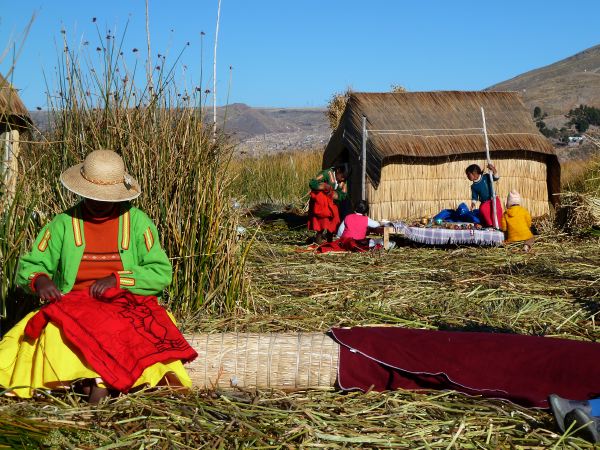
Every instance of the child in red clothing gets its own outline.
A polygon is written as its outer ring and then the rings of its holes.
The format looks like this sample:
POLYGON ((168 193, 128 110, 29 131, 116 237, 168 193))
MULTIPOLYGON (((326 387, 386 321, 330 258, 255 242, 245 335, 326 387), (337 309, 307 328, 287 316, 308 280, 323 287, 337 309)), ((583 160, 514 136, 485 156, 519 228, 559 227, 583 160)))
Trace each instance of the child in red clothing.
MULTIPOLYGON (((484 173, 479 165, 473 164, 467 167, 465 171, 468 179, 472 182, 471 189, 471 210, 475 209, 477 200, 480 202, 479 214, 481 220, 484 225, 489 227, 494 226, 493 210, 492 199, 494 192, 489 173, 484 173)), ((499 227, 502 217, 502 208, 500 200, 496 195, 496 208, 497 224, 499 227)), ((494 165, 490 163, 487 167, 491 170, 493 182, 500 180, 497 171, 494 165)))
POLYGON ((346 199, 348 191, 347 186, 348 171, 344 165, 340 165, 335 167, 323 170, 314 178, 310 180, 309 185, 311 189, 309 205, 309 212, 308 229, 316 231, 315 242, 320 245, 326 240, 330 242, 340 223, 340 218, 338 204, 346 199))

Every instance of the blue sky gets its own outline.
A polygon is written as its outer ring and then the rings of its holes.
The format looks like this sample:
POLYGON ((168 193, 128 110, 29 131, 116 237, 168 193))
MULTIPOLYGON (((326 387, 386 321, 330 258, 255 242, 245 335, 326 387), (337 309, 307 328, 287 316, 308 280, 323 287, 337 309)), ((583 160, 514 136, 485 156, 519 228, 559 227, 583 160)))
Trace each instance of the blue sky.
MULTIPOLYGON (((217 91, 219 105, 226 102, 230 76, 229 69, 232 65, 229 103, 240 102, 255 106, 296 107, 317 107, 325 105, 332 94, 350 86, 357 91, 387 91, 393 83, 412 91, 433 90, 478 90, 533 69, 552 63, 600 43, 600 0, 580 0, 573 4, 552 0, 456 1, 443 0, 397 1, 389 0, 222 0, 218 48, 217 91)), ((64 0, 21 0, 0 11, 0 47, 3 51, 10 41, 18 45, 32 13, 36 16, 11 78, 28 108, 47 107, 45 77, 54 86, 57 47, 62 48, 60 29, 65 28, 71 49, 87 39, 94 48, 98 42, 96 25, 120 37, 128 23, 124 47, 127 58, 143 67, 146 57, 145 0, 70 1, 64 0)), ((150 0, 150 21, 152 54, 168 54, 167 66, 184 47, 184 53, 175 73, 179 84, 197 85, 200 80, 200 61, 204 60, 202 89, 212 88, 212 58, 218 0, 150 0), (205 32, 201 59, 201 31, 205 32)), ((13 54, 12 45, 0 65, 2 74, 9 69, 13 54)))

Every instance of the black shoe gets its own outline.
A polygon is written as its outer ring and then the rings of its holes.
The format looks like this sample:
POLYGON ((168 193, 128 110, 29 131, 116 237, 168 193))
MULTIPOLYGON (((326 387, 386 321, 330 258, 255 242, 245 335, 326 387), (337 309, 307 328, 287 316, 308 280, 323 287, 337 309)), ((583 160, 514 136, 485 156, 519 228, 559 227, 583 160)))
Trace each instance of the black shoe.
POLYGON ((591 416, 582 409, 576 408, 565 416, 565 423, 570 425, 572 422, 576 422, 573 427, 574 435, 584 439, 589 442, 596 443, 600 442, 600 433, 598 429, 599 423, 599 419, 591 416))
POLYGON ((566 428, 565 425, 565 416, 577 408, 578 408, 587 413, 591 413, 591 407, 587 401, 578 401, 566 399, 554 394, 551 394, 548 399, 550 407, 555 418, 557 424, 561 432, 564 433, 566 428))

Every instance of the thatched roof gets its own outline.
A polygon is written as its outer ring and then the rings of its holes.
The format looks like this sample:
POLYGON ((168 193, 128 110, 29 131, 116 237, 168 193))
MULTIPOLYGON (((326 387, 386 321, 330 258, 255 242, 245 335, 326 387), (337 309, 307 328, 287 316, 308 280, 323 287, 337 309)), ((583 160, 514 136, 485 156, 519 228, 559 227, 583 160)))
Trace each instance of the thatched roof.
POLYGON ((29 113, 27 109, 19 97, 17 92, 5 78, 0 74, 0 124, 4 125, 9 124, 12 126, 26 127, 32 123, 29 113))
POLYGON ((436 158, 455 155, 485 152, 485 143, 482 131, 481 106, 485 111, 491 153, 499 151, 532 152, 556 156, 552 145, 536 128, 529 113, 516 92, 489 92, 441 91, 436 92, 382 93, 355 93, 351 95, 342 118, 325 151, 324 160, 325 166, 335 162, 344 147, 357 156, 361 154, 362 142, 362 117, 366 115, 368 132, 367 155, 367 173, 375 187, 379 183, 381 167, 386 158, 401 156, 424 158, 436 158))

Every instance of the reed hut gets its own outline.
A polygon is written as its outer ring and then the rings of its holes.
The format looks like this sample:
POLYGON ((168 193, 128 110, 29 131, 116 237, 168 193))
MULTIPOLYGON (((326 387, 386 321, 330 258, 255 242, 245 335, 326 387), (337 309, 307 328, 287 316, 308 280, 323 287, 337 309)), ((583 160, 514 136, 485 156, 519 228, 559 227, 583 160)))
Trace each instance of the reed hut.
POLYGON ((16 91, 4 77, 0 74, 0 142, 2 159, 0 162, 0 190, 7 195, 3 199, 10 199, 14 193, 17 179, 18 162, 18 158, 20 150, 20 136, 28 131, 32 122, 29 113, 27 109, 19 97, 16 91))
POLYGON ((353 204, 365 197, 370 203, 370 215, 376 219, 407 219, 435 214, 445 208, 455 208, 462 202, 470 202, 470 183, 465 175, 465 168, 473 162, 485 167, 485 143, 481 108, 484 109, 491 157, 502 179, 497 184, 497 193, 504 202, 510 189, 516 189, 522 194, 523 204, 535 217, 547 214, 556 203, 560 185, 560 166, 553 146, 536 128, 528 111, 516 92, 487 92, 441 91, 436 92, 384 93, 354 93, 350 96, 338 127, 333 134, 324 152, 323 167, 347 162, 353 170, 349 181, 350 197, 353 204))

